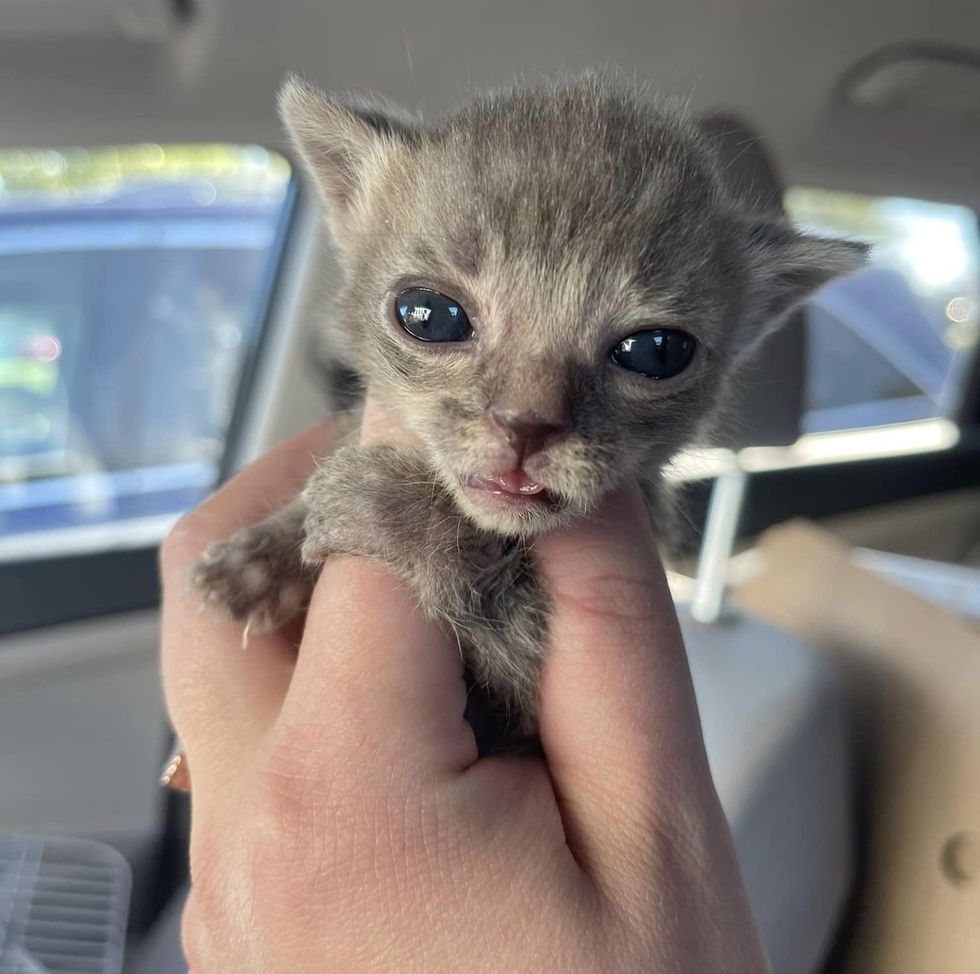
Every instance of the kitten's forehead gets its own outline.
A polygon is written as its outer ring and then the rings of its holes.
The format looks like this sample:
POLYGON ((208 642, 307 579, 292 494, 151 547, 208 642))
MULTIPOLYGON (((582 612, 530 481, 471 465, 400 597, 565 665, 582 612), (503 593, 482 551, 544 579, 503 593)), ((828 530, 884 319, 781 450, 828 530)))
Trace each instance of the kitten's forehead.
POLYGON ((510 291, 516 303, 525 307, 530 297, 557 312, 559 307, 594 307, 612 292, 624 312, 630 301, 669 304, 670 291, 681 293, 709 249, 718 188, 713 161, 696 128, 676 113, 641 100, 631 93, 586 84, 549 91, 520 91, 478 102, 440 128, 431 131, 403 157, 397 197, 387 197, 393 208, 388 217, 406 261, 439 273, 461 276, 493 288, 497 303, 510 291))
POLYGON ((715 192, 713 167, 696 128, 685 123, 682 117, 620 91, 582 86, 552 91, 519 92, 478 103, 432 135, 429 145, 441 185, 454 196, 453 187, 475 194, 485 212, 487 206, 496 226, 509 232, 515 243, 533 227, 530 243, 562 242, 563 233, 575 238, 583 231, 614 225, 624 226, 666 215, 679 203, 694 206, 715 192))

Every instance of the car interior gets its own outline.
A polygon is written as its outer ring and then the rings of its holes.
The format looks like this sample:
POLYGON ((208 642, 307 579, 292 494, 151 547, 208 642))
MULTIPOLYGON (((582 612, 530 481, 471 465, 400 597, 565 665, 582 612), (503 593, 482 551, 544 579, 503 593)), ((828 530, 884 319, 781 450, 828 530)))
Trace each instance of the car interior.
POLYGON ((158 547, 173 523, 234 471, 327 413, 334 354, 322 335, 322 293, 337 273, 315 199, 288 146, 274 107, 277 86, 292 71, 331 91, 376 90, 433 120, 481 89, 604 65, 683 101, 720 154, 732 194, 812 230, 871 242, 870 267, 823 289, 759 352, 711 440, 677 458, 669 471, 683 498, 685 533, 669 574, 694 679, 708 755, 763 940, 776 973, 980 971, 980 434, 980 7, 948 0, 926 6, 759 0, 473 2, 365 0, 358 4, 247 0, 0 0, 0 971, 184 972, 178 924, 187 882, 188 799, 158 787, 159 768, 172 746, 158 669, 158 547), (85 869, 112 886, 117 925, 94 936, 71 910, 63 932, 23 891, 36 881, 71 898, 85 869))

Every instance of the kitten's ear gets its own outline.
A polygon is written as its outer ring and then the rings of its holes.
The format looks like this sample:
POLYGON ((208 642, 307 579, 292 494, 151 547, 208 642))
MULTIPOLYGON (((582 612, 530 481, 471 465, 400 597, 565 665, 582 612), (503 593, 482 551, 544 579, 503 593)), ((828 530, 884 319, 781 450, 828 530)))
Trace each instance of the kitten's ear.
POLYGON ((279 90, 278 103, 280 114, 296 149, 327 204, 328 219, 340 244, 363 206, 370 179, 386 152, 398 143, 408 144, 417 137, 417 126, 411 116, 377 96, 351 96, 340 98, 329 96, 296 76, 289 76, 279 90))
POLYGON ((820 237, 798 231, 788 224, 776 221, 755 221, 742 225, 743 246, 748 258, 751 279, 749 313, 764 334, 770 330, 818 289, 832 280, 858 270, 867 264, 870 249, 866 244, 843 239, 820 237))

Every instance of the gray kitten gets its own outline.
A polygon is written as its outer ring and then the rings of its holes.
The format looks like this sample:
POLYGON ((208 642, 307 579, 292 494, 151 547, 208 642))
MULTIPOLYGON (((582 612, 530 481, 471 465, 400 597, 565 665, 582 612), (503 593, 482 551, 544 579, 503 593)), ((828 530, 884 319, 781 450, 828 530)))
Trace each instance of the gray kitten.
POLYGON ((591 75, 578 80, 482 97, 442 124, 430 128, 377 99, 330 98, 297 79, 287 81, 280 94, 281 111, 294 143, 322 195, 345 275, 333 310, 334 347, 399 423, 419 440, 419 448, 345 445, 324 461, 299 498, 272 518, 210 548, 194 575, 199 589, 242 621, 274 628, 303 609, 320 565, 334 551, 378 557, 407 582, 423 612, 441 621, 458 637, 468 669, 481 748, 491 751, 508 733, 533 734, 549 606, 528 554, 534 535, 592 511, 603 495, 630 478, 641 478, 655 511, 664 505, 660 473, 669 458, 708 428, 741 361, 815 289, 866 261, 862 244, 809 237, 772 218, 758 219, 725 194, 718 162, 697 126, 675 108, 645 98, 620 82, 591 75))

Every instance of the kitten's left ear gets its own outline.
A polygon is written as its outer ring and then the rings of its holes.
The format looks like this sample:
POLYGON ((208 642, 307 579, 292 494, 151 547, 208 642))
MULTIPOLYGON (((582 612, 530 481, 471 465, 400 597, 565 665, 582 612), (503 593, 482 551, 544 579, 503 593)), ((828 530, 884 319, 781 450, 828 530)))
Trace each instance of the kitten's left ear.
POLYGON ((747 311, 762 333, 767 333, 818 289, 832 280, 858 270, 867 264, 870 248, 865 244, 844 239, 819 237, 801 232, 787 224, 774 221, 756 221, 742 226, 742 245, 748 257, 750 280, 750 306, 747 311))
POLYGON ((279 111, 295 146, 327 205, 328 221, 340 245, 366 204, 372 177, 386 153, 397 144, 407 145, 416 138, 418 130, 415 119, 378 96, 349 96, 342 99, 329 96, 296 76, 289 76, 278 93, 279 111))

